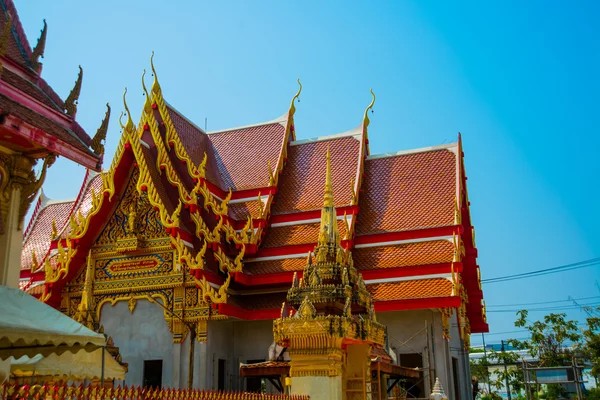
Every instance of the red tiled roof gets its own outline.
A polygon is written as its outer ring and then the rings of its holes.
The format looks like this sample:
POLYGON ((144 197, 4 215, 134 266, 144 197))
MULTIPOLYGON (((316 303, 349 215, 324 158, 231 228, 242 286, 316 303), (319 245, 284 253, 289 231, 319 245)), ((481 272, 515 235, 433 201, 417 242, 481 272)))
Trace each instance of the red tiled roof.
POLYGON ((389 157, 368 159, 365 165, 365 177, 360 198, 360 211, 356 226, 357 235, 375 233, 419 229, 453 225, 455 210, 457 161, 454 153, 446 149, 414 153, 389 157))
POLYGON ((199 165, 202 161, 206 152, 207 156, 206 175, 206 179, 223 190, 229 190, 224 184, 220 174, 216 159, 211 142, 207 134, 198 127, 192 123, 171 106, 167 106, 167 110, 175 128, 184 147, 190 158, 195 165, 199 165))
POLYGON ((269 186, 269 175, 268 162, 270 161, 272 170, 275 171, 281 154, 286 131, 285 126, 278 122, 209 134, 214 150, 219 170, 226 187, 238 190, 267 187, 269 186))
POLYGON ((454 254, 454 248, 453 244, 446 240, 437 240, 431 241, 410 243, 388 246, 383 246, 360 248, 355 248, 352 252, 354 263, 357 268, 361 270, 367 270, 431 264, 446 263, 452 262, 454 254))
MULTIPOLYGON (((266 248, 278 247, 290 245, 308 244, 317 243, 320 226, 320 222, 316 222, 314 223, 291 225, 287 225, 274 227, 270 227, 267 232, 266 236, 261 247, 266 248)), ((339 233, 341 238, 345 237, 346 231, 345 224, 343 220, 337 220, 339 233)))
POLYGON ((246 220, 249 215, 253 218, 258 218, 259 207, 258 204, 258 198, 250 201, 228 204, 228 215, 233 218, 237 220, 246 220))
POLYGON ((69 144, 87 154, 99 159, 98 155, 94 154, 75 132, 36 112, 16 102, 7 96, 0 94, 0 109, 14 115, 27 123, 44 131, 62 141, 69 144))
POLYGON ((8 70, 3 70, 1 77, 2 81, 6 82, 22 92, 30 96, 51 108, 63 114, 63 111, 48 95, 41 90, 41 88, 32 82, 8 70))
POLYGON ((244 272, 250 275, 256 275, 274 273, 296 271, 302 271, 306 263, 306 257, 299 258, 290 258, 271 260, 260 261, 245 263, 244 266, 244 272))
MULTIPOLYGON (((28 69, 30 68, 29 60, 32 54, 32 50, 26 37, 16 9, 12 0, 1 0, 2 8, 10 13, 12 22, 11 34, 7 43, 6 50, 6 56, 16 63, 28 69)), ((0 18, 0 32, 3 32, 7 19, 6 12, 3 12, 0 18)))
MULTIPOLYGON (((102 180, 99 174, 91 178, 91 179, 85 188, 82 189, 86 191, 78 198, 78 204, 75 204, 76 208, 73 212, 76 216, 81 210, 81 213, 85 218, 91 210, 92 204, 92 189, 96 191, 96 195, 100 194, 102 187, 102 180)), ((71 231, 71 225, 67 223, 64 229, 61 234, 61 238, 66 238, 71 231)))
POLYGON ((452 295, 452 284, 448 279, 442 278, 435 278, 433 279, 426 279, 402 281, 385 283, 379 283, 367 285, 367 289, 371 294, 374 301, 385 301, 433 297, 447 297, 452 295))
POLYGON ((325 178, 326 151, 329 145, 331 154, 332 182, 335 206, 349 205, 351 201, 351 180, 356 177, 358 167, 361 142, 354 137, 346 136, 331 139, 305 143, 289 146, 288 163, 284 169, 278 187, 278 193, 275 197, 275 202, 271 208, 273 215, 318 209, 322 207, 325 178))
POLYGON ((35 250, 37 260, 40 265, 42 263, 50 246, 50 238, 52 231, 52 220, 56 218, 56 223, 57 229, 60 229, 69 218, 74 201, 50 203, 45 207, 38 211, 37 215, 33 215, 34 220, 26 234, 26 238, 21 255, 21 269, 28 270, 32 267, 32 251, 35 250))

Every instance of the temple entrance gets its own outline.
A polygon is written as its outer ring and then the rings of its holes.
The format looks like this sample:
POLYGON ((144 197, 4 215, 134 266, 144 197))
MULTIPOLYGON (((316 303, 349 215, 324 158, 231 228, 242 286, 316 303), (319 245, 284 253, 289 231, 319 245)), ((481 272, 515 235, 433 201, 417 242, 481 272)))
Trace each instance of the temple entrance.
POLYGON ((143 383, 144 387, 148 387, 162 389, 162 372, 163 360, 144 360, 143 379, 143 383))
POLYGON ((226 367, 226 360, 224 359, 219 359, 218 362, 218 382, 217 389, 222 392, 225 388, 226 367))

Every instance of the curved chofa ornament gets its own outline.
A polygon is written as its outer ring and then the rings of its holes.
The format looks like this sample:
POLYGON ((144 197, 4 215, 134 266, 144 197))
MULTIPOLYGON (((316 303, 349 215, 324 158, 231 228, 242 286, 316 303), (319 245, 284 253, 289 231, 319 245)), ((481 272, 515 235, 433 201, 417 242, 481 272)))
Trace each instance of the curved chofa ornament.
POLYGON ((300 80, 298 77, 297 81, 299 88, 297 92, 294 96, 291 101, 290 108, 291 113, 293 114, 295 111, 295 106, 294 104, 296 99, 298 99, 298 103, 300 101, 299 97, 301 93, 302 89, 302 85, 300 80))
POLYGON ((30 61, 33 69, 39 72, 39 68, 41 65, 38 58, 44 58, 44 53, 46 41, 47 31, 47 24, 45 18, 43 21, 43 28, 39 39, 34 49, 33 49, 30 61))
POLYGON ((75 85, 67 98, 64 103, 64 108, 67 114, 68 115, 74 118, 76 114, 77 110, 77 106, 82 84, 83 71, 81 66, 79 66, 79 73, 75 85))
POLYGON ((107 139, 106 138, 111 111, 111 107, 107 102, 107 110, 104 118, 101 124, 93 138, 90 144, 90 148, 93 150, 95 154, 100 155, 104 155, 104 146, 103 142, 107 139))
POLYGON ((370 109, 373 113, 373 108, 376 98, 372 88, 371 87, 370 92, 372 96, 372 100, 371 102, 365 110, 364 114, 363 123, 363 129, 366 129, 370 123, 370 119, 368 117, 368 112, 370 109))
POLYGON ((127 122, 126 122, 125 126, 120 122, 123 129, 128 133, 134 130, 134 124, 131 118, 131 114, 126 101, 127 88, 125 88, 123 95, 123 99, 124 107, 126 111, 125 113, 127 118, 127 122))

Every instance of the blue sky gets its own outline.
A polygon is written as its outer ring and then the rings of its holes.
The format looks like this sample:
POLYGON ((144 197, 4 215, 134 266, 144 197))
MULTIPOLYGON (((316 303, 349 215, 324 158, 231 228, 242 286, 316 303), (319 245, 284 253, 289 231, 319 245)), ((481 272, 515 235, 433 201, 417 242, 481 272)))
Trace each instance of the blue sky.
MULTIPOLYGON (((168 101, 201 127, 207 117, 209 131, 273 119, 286 112, 300 76, 304 87, 295 119, 299 139, 342 132, 359 125, 372 86, 377 96, 370 132, 372 154, 454 142, 459 131, 463 134, 472 217, 476 230, 483 279, 562 265, 600 256, 599 226, 598 151, 600 144, 600 26, 596 23, 600 6, 594 1, 462 2, 407 1, 371 2, 180 1, 175 3, 160 1, 99 2, 15 0, 29 40, 36 41, 44 18, 49 22, 43 77, 65 98, 76 79, 78 63, 85 69, 77 119, 91 135, 100 124, 106 101, 113 106, 105 166, 109 165, 119 137, 118 117, 123 89, 129 87, 128 103, 137 119, 142 103, 141 74, 153 50, 160 80, 168 101)), ((487 305, 516 304, 599 296, 583 302, 600 302, 598 266, 533 279, 483 285, 487 305)), ((50 198, 76 197, 84 171, 71 162, 61 159, 51 168, 44 190, 50 198)), ((514 313, 488 313, 492 333, 513 331, 514 313)), ((513 332, 489 336, 488 342, 523 335, 513 332)), ((569 316, 582 321, 586 314, 570 309, 569 316)))

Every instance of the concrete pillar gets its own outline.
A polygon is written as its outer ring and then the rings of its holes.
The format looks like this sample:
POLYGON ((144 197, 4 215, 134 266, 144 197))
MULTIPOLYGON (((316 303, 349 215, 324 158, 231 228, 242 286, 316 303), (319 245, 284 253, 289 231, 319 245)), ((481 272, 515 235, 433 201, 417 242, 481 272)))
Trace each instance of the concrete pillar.
POLYGON ((21 260, 21 256, 23 233, 20 226, 19 215, 19 211, 21 199, 21 186, 15 185, 11 190, 9 199, 8 210, 4 224, 4 234, 0 235, 0 285, 17 288, 19 279, 21 260))

